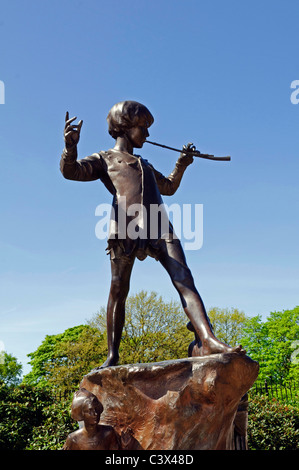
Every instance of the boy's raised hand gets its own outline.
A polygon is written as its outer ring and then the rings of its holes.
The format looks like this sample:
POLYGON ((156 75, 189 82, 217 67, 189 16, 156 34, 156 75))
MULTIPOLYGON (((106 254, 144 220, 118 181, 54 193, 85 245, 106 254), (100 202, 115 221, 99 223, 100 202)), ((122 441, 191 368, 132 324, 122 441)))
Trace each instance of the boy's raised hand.
POLYGON ((81 119, 78 124, 73 124, 72 126, 72 122, 78 118, 76 117, 72 117, 74 118, 69 119, 69 112, 66 112, 65 120, 64 135, 65 144, 66 148, 69 148, 74 146, 78 144, 80 137, 80 133, 83 122, 81 119))

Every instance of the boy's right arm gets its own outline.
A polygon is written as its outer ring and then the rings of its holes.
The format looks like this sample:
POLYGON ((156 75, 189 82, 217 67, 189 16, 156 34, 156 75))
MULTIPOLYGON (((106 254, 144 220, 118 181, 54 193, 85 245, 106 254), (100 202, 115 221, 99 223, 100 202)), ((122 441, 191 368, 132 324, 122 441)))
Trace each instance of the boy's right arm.
POLYGON ((184 173, 188 165, 190 165, 193 161, 193 157, 186 154, 183 150, 190 150, 195 147, 190 143, 183 147, 182 152, 176 163, 175 167, 171 174, 167 177, 153 168, 155 175, 158 187, 162 195, 172 195, 175 193, 179 186, 184 173))
POLYGON ((60 168, 63 175, 66 179, 81 181, 93 181, 102 177, 104 172, 102 158, 97 154, 87 157, 81 160, 77 161, 77 147, 80 137, 80 133, 83 122, 82 120, 76 125, 71 123, 76 119, 76 117, 69 119, 69 112, 66 113, 65 122, 64 135, 65 147, 62 154, 60 162, 60 168))

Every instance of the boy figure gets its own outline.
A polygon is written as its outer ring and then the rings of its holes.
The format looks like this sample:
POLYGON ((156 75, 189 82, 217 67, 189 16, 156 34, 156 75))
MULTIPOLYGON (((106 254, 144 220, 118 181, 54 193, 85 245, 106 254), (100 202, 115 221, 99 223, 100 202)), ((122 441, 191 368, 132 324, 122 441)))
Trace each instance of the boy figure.
POLYGON ((154 237, 150 229, 149 209, 155 205, 163 204, 161 195, 172 195, 177 190, 185 170, 194 159, 183 152, 189 150, 192 144, 185 145, 171 174, 166 178, 143 158, 133 154, 133 148, 141 148, 149 134, 148 129, 152 124, 154 119, 149 110, 143 105, 134 101, 125 101, 112 106, 107 118, 110 135, 116 140, 114 148, 104 152, 95 153, 77 162, 77 146, 83 121, 72 125, 76 117, 70 119, 67 112, 64 132, 65 146, 61 159, 60 168, 64 177, 73 180, 84 181, 101 180, 113 196, 114 219, 111 225, 111 230, 108 241, 108 252, 110 253, 112 278, 107 310, 108 358, 101 367, 113 366, 117 364, 119 357, 118 351, 125 319, 125 303, 129 290, 130 278, 135 258, 142 260, 149 255, 159 261, 169 274, 172 282, 179 294, 185 312, 191 323, 190 327, 200 341, 195 349, 197 354, 204 355, 232 352, 245 353, 241 346, 232 348, 218 340, 214 335, 202 300, 194 284, 193 278, 187 265, 180 242, 176 237, 169 222, 167 233, 163 232, 163 227, 159 224, 154 237), (144 213, 140 210, 137 218, 141 236, 129 237, 127 233, 123 234, 123 228, 119 223, 124 213, 127 228, 135 215, 129 211, 134 204, 145 208, 144 213))
POLYGON ((84 422, 83 427, 69 434, 63 447, 63 450, 122 450, 120 439, 112 426, 98 424, 103 410, 103 406, 96 396, 84 389, 80 389, 75 395, 72 405, 72 415, 73 419, 79 420, 84 422))

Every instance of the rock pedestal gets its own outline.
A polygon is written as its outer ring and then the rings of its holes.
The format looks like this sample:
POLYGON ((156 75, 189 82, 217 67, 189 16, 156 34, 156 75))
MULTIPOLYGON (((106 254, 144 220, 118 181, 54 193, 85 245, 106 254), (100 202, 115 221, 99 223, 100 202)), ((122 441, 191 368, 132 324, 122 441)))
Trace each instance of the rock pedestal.
MULTIPOLYGON (((92 392, 103 404, 104 410, 101 416, 100 424, 112 426, 119 435, 130 435, 127 449, 154 450, 228 450, 236 448, 234 436, 238 419, 238 406, 244 423, 244 406, 239 407, 243 398, 258 376, 258 364, 247 356, 233 353, 181 359, 156 363, 125 365, 93 370, 83 378, 80 387, 92 392)), ((238 431, 238 435, 246 434, 245 424, 238 431)))

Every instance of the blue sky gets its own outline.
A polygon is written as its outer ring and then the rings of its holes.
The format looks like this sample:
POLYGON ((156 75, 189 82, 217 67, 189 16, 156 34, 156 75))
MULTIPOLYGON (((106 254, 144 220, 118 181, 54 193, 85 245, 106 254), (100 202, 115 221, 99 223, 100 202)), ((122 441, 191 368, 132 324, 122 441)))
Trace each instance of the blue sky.
MULTIPOLYGON (((73 0, 29 1, 11 0, 2 2, 0 28, 1 60, 0 79, 5 85, 5 104, 0 104, 1 212, 0 253, 0 338, 6 350, 24 364, 24 373, 28 372, 27 355, 38 347, 46 335, 59 333, 70 327, 83 323, 106 304, 110 281, 109 260, 105 253, 106 241, 97 239, 95 209, 100 203, 111 203, 110 195, 100 181, 83 183, 64 180, 59 170, 65 112, 84 120, 78 154, 81 158, 99 150, 111 148, 114 143, 107 131, 106 116, 113 103, 127 99, 140 101, 150 109, 156 120, 150 130, 152 140, 176 147, 192 141, 202 152, 233 156, 230 163, 197 160, 188 168, 177 194, 163 200, 168 204, 203 204, 203 246, 199 251, 186 251, 186 257, 206 307, 235 307, 250 315, 261 314, 265 320, 271 311, 295 308, 299 303, 298 233, 299 175, 298 150, 299 106, 291 103, 291 82, 299 79, 298 38, 298 1, 264 1, 138 0, 73 0)), ((131 294, 141 289, 154 290, 168 300, 178 298, 167 275, 159 264, 149 258, 143 262, 136 262, 131 280, 131 294)), ((178 154, 147 145, 140 153, 166 175, 173 169, 178 154)))

